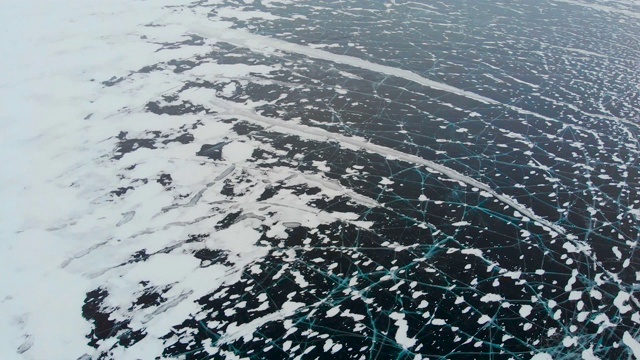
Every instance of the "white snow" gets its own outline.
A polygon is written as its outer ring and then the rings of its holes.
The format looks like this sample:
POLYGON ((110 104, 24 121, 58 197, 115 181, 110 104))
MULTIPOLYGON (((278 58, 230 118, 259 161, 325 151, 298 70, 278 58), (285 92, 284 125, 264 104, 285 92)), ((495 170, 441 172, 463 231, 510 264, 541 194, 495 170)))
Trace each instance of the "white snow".
POLYGON ((580 291, 571 291, 569 295, 569 300, 577 300, 581 299, 582 295, 582 292, 580 291))
POLYGON ((624 314, 632 310, 632 308, 628 303, 628 302, 630 298, 630 294, 626 292, 622 291, 621 290, 613 301, 613 303, 619 310, 621 314, 624 314))
POLYGON ((623 336, 623 343, 629 347, 632 351, 633 354, 636 359, 640 359, 640 342, 639 342, 631 335, 626 330, 623 336))
POLYGON ((592 345, 587 349, 583 350, 581 355, 583 360, 602 360, 598 357, 594 355, 596 354, 593 353, 593 345, 592 345))
POLYGON ((389 315, 390 319, 396 320, 395 323, 397 329, 395 337, 396 342, 406 349, 410 349, 416 344, 417 340, 408 336, 408 323, 404 318, 406 314, 395 312, 389 315))
POLYGON ((252 144, 244 142, 232 142, 232 143, 225 145, 222 150, 222 155, 224 159, 230 162, 234 163, 243 162, 251 158, 252 155, 255 148, 252 144))
POLYGON ((503 300, 503 298, 501 295, 490 293, 486 294, 480 299, 483 302, 499 302, 503 300))
POLYGON ((332 317, 336 315, 340 312, 340 307, 338 306, 334 306, 336 307, 333 307, 326 312, 326 317, 332 317))
POLYGON ((528 305, 522 305, 520 308, 519 313, 521 317, 526 318, 530 315, 532 310, 532 306, 528 305))
POLYGON ((383 177, 381 181, 379 183, 382 185, 390 185, 394 184, 394 182, 388 178, 384 177, 383 177))

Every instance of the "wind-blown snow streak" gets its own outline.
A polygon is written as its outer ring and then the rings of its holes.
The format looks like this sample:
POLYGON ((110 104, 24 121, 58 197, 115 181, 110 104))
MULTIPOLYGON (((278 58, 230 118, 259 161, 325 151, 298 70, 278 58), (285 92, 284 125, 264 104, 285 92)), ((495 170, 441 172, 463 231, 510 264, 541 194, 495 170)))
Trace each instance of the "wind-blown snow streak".
POLYGON ((423 166, 447 176, 454 180, 462 182, 492 195, 497 199, 543 226, 548 228, 559 234, 567 235, 565 229, 539 216, 529 209, 508 196, 497 192, 487 185, 475 179, 448 167, 420 157, 402 152, 394 149, 374 144, 360 138, 351 137, 317 128, 278 119, 263 116, 235 103, 218 98, 214 98, 210 103, 219 114, 223 116, 241 117, 247 120, 272 126, 272 130, 284 132, 320 141, 332 140, 344 145, 354 147, 387 157, 392 157, 399 160, 423 166))
MULTIPOLYGON (((486 104, 504 106, 511 110, 524 115, 536 116, 543 119, 555 121, 557 120, 532 111, 521 108, 511 104, 506 104, 478 94, 443 83, 428 79, 410 71, 379 64, 351 56, 336 54, 319 49, 282 40, 250 33, 246 31, 227 28, 225 24, 206 23, 200 22, 190 25, 190 33, 201 36, 226 42, 236 46, 249 48, 253 51, 258 51, 271 53, 275 50, 303 55, 313 58, 351 66, 387 75, 399 77, 428 87, 433 89, 447 92, 468 98, 486 104)), ((630 125, 639 126, 635 123, 624 119, 605 115, 588 114, 614 121, 618 121, 630 125)), ((585 5, 571 0, 557 0, 564 2, 585 5)), ((634 14, 640 18, 640 14, 628 13, 634 14)))
POLYGON ((487 104, 500 104, 494 100, 478 94, 451 86, 443 83, 427 79, 417 74, 410 71, 375 63, 351 56, 336 54, 318 49, 281 40, 249 33, 245 31, 233 29, 221 29, 213 24, 201 24, 191 26, 191 32, 197 35, 220 40, 237 46, 249 48, 254 51, 259 50, 271 52, 275 49, 286 52, 294 53, 307 56, 311 58, 334 62, 406 79, 434 89, 448 92, 465 97, 487 104))

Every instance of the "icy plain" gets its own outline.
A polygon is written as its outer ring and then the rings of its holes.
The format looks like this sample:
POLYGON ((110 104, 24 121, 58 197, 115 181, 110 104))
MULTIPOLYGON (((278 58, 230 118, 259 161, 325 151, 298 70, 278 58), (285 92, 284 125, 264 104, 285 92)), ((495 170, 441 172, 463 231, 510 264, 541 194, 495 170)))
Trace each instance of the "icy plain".
POLYGON ((640 219, 640 2, 631 0, 406 1, 250 0, 154 1, 7 0, 0 14, 0 201, 0 358, 5 359, 546 359, 640 359, 640 259, 637 253, 640 219))

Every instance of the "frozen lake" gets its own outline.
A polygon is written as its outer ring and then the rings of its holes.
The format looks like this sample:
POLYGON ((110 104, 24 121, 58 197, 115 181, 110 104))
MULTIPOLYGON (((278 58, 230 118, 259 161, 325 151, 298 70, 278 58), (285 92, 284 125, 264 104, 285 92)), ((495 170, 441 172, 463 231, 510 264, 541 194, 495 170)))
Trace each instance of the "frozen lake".
POLYGON ((9 1, 0 20, 2 34, 0 140, 2 223, 0 231, 0 356, 4 359, 582 359, 640 359, 640 256, 635 252, 640 236, 640 2, 632 0, 404 1, 247 0, 159 1, 33 1, 9 1))

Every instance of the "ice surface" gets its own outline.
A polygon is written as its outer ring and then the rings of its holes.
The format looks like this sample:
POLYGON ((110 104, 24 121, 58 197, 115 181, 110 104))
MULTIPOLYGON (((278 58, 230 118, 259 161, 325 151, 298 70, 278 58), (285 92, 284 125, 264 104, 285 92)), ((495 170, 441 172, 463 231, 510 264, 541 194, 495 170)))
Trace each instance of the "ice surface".
POLYGON ((640 208, 638 26, 640 7, 635 1, 531 0, 503 4, 488 0, 419 2, 245 0, 104 2, 28 0, 3 3, 0 92, 3 111, 0 123, 0 192, 2 196, 0 238, 0 358, 5 359, 318 359, 470 359, 607 359, 640 357, 640 318, 638 254, 640 208))

